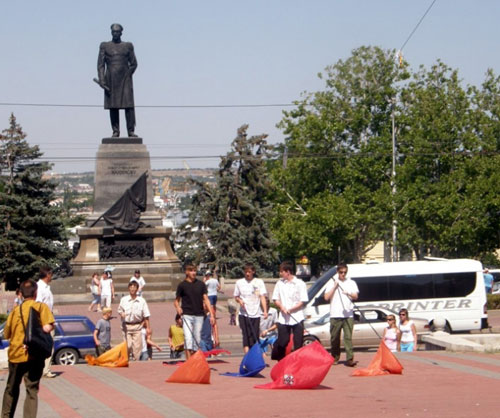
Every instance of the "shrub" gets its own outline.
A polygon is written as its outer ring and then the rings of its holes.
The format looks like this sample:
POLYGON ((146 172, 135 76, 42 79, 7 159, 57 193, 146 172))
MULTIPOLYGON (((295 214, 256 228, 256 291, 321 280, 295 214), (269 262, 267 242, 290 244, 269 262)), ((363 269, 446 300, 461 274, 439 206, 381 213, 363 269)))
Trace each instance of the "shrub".
POLYGON ((489 310, 500 309, 500 294, 488 294, 487 297, 487 307, 489 310))

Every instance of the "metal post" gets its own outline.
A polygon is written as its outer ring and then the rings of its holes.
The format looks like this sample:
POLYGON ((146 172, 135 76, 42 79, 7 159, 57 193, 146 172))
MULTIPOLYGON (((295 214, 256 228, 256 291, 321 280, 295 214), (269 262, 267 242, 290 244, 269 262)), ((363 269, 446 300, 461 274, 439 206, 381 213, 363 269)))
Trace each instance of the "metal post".
POLYGON ((395 99, 393 99, 392 104, 392 112, 391 116, 392 122, 392 174, 391 178, 392 192, 393 216, 392 223, 392 262, 397 261, 397 231, 396 208, 396 191, 397 193, 396 184, 396 149, 395 126, 395 99))

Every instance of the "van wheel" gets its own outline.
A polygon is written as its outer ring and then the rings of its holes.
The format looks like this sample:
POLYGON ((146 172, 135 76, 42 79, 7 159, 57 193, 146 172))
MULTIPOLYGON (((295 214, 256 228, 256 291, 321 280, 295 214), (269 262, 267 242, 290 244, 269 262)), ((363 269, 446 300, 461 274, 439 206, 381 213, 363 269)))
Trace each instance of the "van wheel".
MULTIPOLYGON (((448 322, 446 322, 446 324, 444 328, 444 332, 451 334, 452 332, 451 328, 448 322)), ((434 332, 436 331, 436 327, 434 325, 433 320, 430 324, 430 329, 433 333, 434 332)))

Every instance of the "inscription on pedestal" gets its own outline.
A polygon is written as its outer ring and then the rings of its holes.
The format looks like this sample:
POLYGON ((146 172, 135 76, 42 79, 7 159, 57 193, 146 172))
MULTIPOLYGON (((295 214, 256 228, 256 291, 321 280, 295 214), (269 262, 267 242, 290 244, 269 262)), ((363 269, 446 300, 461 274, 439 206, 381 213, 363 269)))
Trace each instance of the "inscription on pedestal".
POLYGON ((140 240, 131 240, 99 239, 99 257, 100 261, 119 261, 142 260, 153 260, 153 246, 152 237, 140 240))
POLYGON ((134 165, 133 162, 116 162, 111 165, 105 174, 108 176, 111 175, 124 175, 131 176, 137 179, 142 173, 139 172, 140 168, 138 165, 134 165))
POLYGON ((96 160, 96 166, 94 199, 94 213, 99 214, 109 209, 142 174, 147 171, 149 174, 147 181, 147 212, 153 212, 154 210, 151 176, 150 156, 145 145, 139 144, 100 144, 96 160))

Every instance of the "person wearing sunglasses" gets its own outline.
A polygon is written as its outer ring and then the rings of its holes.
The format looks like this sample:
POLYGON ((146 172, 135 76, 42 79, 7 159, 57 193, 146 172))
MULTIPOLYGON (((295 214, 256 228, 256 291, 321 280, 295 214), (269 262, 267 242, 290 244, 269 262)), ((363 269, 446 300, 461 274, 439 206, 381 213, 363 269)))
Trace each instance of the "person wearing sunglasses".
POLYGON ((415 324, 409 319, 408 310, 404 308, 399 311, 400 322, 399 326, 400 334, 398 347, 398 351, 405 352, 412 352, 416 350, 417 344, 417 336, 415 324))
POLYGON ((340 338, 341 330, 344 330, 344 346, 346 354, 346 365, 350 367, 356 366, 357 362, 353 358, 353 351, 352 338, 354 323, 354 306, 353 301, 358 300, 359 290, 355 281, 349 278, 347 275, 348 268, 346 264, 342 263, 337 266, 337 274, 329 281, 325 290, 324 299, 330 301, 330 323, 331 345, 331 353, 335 360, 334 364, 338 364, 340 357, 340 338))
POLYGON ((383 340, 386 346, 393 352, 397 352, 398 345, 398 341, 400 336, 400 331, 396 323, 396 319, 394 315, 387 315, 387 326, 384 330, 383 335, 383 340))

